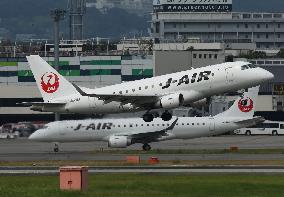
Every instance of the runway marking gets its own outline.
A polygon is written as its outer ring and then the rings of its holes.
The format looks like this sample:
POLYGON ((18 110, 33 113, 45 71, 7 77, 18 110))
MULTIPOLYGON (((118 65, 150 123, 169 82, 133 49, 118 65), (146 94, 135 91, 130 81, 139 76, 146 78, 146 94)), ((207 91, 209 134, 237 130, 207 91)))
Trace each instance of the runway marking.
MULTIPOLYGON (((144 169, 134 168, 128 167, 130 168, 121 168, 116 169, 109 167, 111 168, 91 169, 90 168, 89 173, 93 174, 102 173, 163 173, 178 174, 182 173, 195 174, 193 173, 202 174, 237 174, 241 173, 248 174, 268 174, 273 173, 278 174, 282 174, 284 173, 284 169, 274 169, 272 168, 268 169, 262 168, 264 169, 243 168, 221 169, 223 168, 218 169, 214 168, 203 169, 205 168, 200 169, 186 168, 180 168, 176 169, 172 168, 167 169, 165 168, 150 168, 144 169)), ((19 174, 26 175, 58 175, 60 170, 56 169, 43 170, 36 169, 38 170, 28 169, 18 169, 14 169, 0 170, 0 174, 13 175, 21 175, 19 174)))

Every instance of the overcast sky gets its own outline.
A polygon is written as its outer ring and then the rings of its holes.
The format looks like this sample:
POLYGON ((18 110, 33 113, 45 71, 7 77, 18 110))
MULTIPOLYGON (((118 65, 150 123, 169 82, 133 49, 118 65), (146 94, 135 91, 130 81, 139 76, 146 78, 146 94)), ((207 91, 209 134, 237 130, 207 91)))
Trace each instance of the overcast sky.
POLYGON ((263 11, 263 10, 267 11, 284 12, 284 0, 233 0, 233 7, 234 11, 263 11))

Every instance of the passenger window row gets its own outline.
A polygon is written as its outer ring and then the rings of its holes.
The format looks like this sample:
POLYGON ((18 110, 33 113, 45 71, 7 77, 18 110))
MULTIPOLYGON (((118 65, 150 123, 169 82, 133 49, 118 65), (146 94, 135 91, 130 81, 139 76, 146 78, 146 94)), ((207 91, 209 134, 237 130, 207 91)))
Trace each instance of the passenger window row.
MULTIPOLYGON (((141 126, 141 127, 145 126, 149 127, 150 125, 154 127, 155 126, 168 126, 169 128, 170 124, 166 123, 168 124, 140 124, 142 125, 138 124, 140 125, 136 124, 135 126, 133 124, 127 125, 112 125, 112 127, 120 127, 118 128, 122 127, 127 128, 125 127, 133 128, 131 127, 137 127, 141 126)), ((193 125, 191 126, 197 125, 197 126, 201 125, 205 126, 207 124, 203 123, 202 124, 200 123, 180 123, 182 124, 177 123, 176 125, 178 126, 179 125, 185 126, 186 125, 188 126, 193 125)))
MULTIPOLYGON (((132 91, 133 93, 137 90, 135 89, 131 89, 133 90, 126 90, 125 93, 127 94, 132 91)), ((152 86, 146 86, 144 87, 146 91, 148 89, 151 87, 152 89, 156 86, 153 85, 152 86)), ((143 87, 139 87, 138 90, 142 90, 143 88, 143 87)), ((123 94, 123 91, 119 91, 119 94, 123 94)), ((158 85, 162 86, 164 84, 161 83, 158 85)), ((114 96, 116 93, 117 92, 113 92, 114 96)))

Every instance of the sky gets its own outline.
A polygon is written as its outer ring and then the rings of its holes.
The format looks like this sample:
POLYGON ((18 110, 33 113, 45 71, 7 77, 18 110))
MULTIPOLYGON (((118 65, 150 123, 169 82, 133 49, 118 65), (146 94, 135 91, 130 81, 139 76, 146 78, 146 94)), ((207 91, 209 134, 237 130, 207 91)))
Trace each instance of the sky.
POLYGON ((284 0, 233 0, 233 7, 234 11, 263 11, 280 12, 284 12, 284 0))

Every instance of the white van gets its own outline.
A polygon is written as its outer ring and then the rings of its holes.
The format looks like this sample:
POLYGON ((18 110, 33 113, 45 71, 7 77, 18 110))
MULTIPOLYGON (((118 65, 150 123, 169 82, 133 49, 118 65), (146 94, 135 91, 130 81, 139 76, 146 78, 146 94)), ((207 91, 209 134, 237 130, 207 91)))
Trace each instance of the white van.
POLYGON ((265 122, 257 125, 253 127, 248 128, 244 128, 240 129, 234 131, 235 134, 240 135, 248 135, 246 136, 253 135, 274 135, 272 136, 280 135, 284 135, 284 122, 266 121, 265 122))

